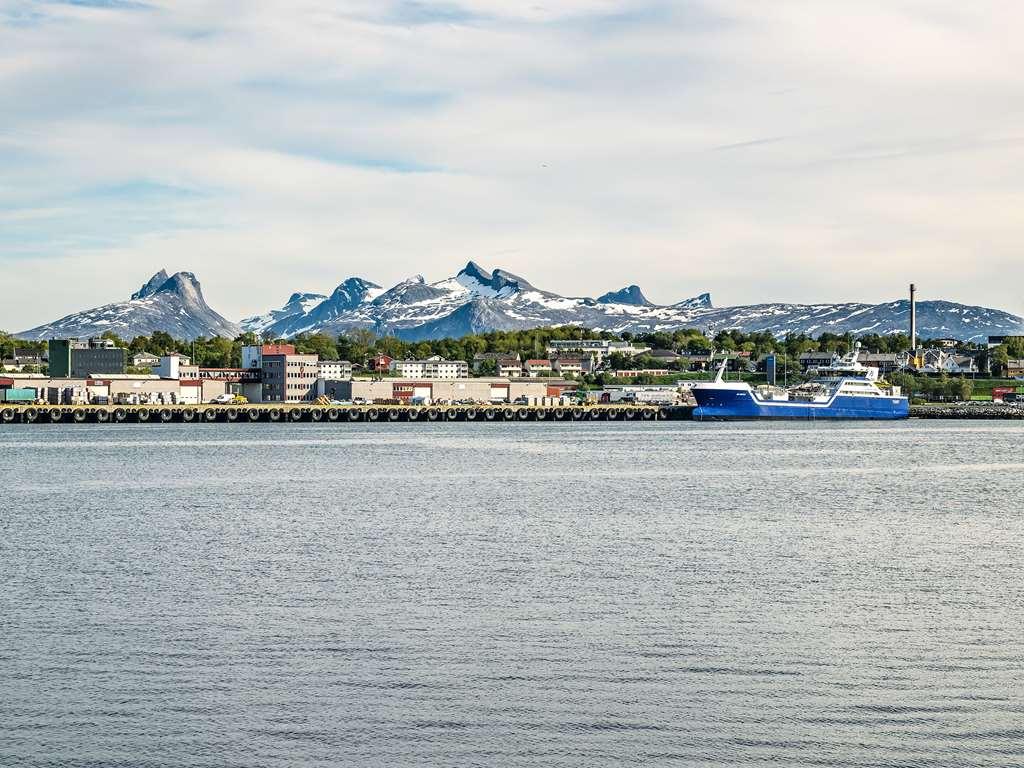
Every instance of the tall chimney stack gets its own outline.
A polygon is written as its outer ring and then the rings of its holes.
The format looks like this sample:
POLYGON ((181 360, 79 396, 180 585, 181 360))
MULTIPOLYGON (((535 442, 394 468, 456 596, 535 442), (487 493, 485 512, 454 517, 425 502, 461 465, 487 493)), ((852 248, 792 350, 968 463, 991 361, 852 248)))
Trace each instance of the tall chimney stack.
POLYGON ((912 282, 910 285, 910 341, 911 351, 916 350, 917 346, 917 334, 916 311, 916 286, 912 282))

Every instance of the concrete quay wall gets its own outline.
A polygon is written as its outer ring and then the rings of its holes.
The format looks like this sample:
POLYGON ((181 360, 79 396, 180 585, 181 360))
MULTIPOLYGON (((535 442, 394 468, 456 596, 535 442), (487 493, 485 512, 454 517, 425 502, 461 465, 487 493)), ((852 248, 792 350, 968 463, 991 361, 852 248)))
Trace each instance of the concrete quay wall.
POLYGON ((422 406, 392 405, 324 406, 313 404, 263 404, 228 405, 0 405, 0 426, 12 424, 180 423, 297 422, 427 422, 450 421, 501 422, 552 421, 651 421, 689 418, 690 409, 639 404, 570 406, 470 405, 422 406))

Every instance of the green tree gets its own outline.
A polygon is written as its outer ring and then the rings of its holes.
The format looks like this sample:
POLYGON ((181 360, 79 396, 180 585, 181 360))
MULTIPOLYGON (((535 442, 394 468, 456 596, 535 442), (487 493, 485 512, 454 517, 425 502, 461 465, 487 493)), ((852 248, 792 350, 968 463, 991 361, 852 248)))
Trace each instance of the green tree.
POLYGON ((373 331, 367 328, 352 328, 339 336, 337 344, 338 353, 341 357, 355 364, 364 365, 372 353, 377 337, 373 331))
POLYGON ((1011 336, 1006 339, 1005 346, 1008 358, 1016 359, 1020 359, 1024 358, 1024 336, 1011 336))
POLYGON ((296 351, 303 354, 317 354, 323 360, 333 360, 338 359, 338 348, 333 338, 327 334, 321 333, 300 337, 295 340, 296 351))
POLYGON ((1006 345, 1001 344, 988 352, 989 361, 994 373, 1002 374, 1006 370, 1009 359, 1009 355, 1006 345))
POLYGON ((101 339, 113 341, 116 347, 125 348, 129 345, 122 338, 112 331, 105 331, 100 336, 101 339))
POLYGON ((955 394, 957 398, 963 401, 968 401, 973 397, 974 383, 971 379, 962 377, 955 382, 957 388, 955 394))
POLYGON ((167 333, 163 331, 154 331, 150 338, 150 345, 145 351, 158 356, 166 355, 172 352, 179 351, 181 344, 167 333))

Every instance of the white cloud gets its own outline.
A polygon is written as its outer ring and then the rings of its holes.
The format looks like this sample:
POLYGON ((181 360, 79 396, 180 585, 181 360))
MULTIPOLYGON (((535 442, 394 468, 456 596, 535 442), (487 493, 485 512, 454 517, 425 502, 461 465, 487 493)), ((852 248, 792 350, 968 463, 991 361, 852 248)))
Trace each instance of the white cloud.
POLYGON ((1017 251, 1024 127, 1016 86, 1024 56, 1013 35, 1024 19, 1024 7, 1000 2, 783 0, 770 4, 731 0, 676 3, 578 0, 520 5, 489 0, 442 4, 327 0, 151 3, 149 9, 0 0, 0 263, 9 300, 0 305, 0 327, 21 329, 79 308, 124 297, 160 266, 197 271, 213 305, 233 318, 266 310, 296 289, 327 291, 350 274, 389 284, 417 271, 438 279, 470 259, 511 270, 553 290, 597 294, 633 281, 664 303, 711 289, 719 304, 766 300, 885 300, 914 278, 925 294, 1024 311, 1017 251))

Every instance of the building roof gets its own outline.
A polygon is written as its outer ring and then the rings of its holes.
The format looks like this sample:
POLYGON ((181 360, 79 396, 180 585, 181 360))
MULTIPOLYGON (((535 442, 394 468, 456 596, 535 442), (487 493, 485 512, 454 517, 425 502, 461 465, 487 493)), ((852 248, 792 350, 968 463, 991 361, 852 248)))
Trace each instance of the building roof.
POLYGON ((127 380, 146 380, 144 381, 160 380, 160 376, 153 374, 126 374, 104 373, 89 373, 86 378, 93 379, 126 381, 127 380))
POLYGON ((505 360, 513 360, 518 361, 521 359, 519 353, 509 353, 490 352, 486 353, 478 353, 474 355, 474 361, 494 360, 498 361, 505 360))
POLYGON ((290 344, 265 344, 261 346, 261 353, 265 355, 288 355, 295 354, 295 346, 290 344))
POLYGON ((525 365, 538 367, 543 366, 550 367, 550 361, 545 359, 529 359, 525 361, 525 365))

